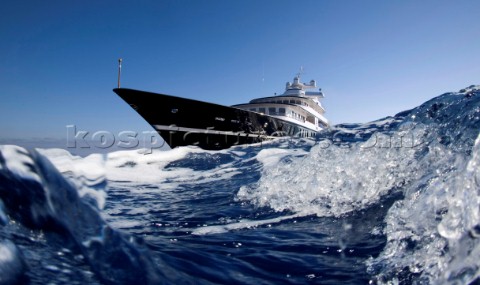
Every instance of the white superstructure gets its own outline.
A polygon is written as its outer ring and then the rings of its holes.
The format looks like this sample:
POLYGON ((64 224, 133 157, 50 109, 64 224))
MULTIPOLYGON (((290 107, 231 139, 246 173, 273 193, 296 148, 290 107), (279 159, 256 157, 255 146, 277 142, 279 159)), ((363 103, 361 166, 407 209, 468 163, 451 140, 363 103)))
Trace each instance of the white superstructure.
POLYGON ((328 126, 328 121, 324 116, 325 111, 320 101, 324 96, 320 88, 317 92, 309 91, 305 91, 308 89, 316 88, 316 83, 313 79, 308 83, 301 83, 299 75, 296 75, 292 83, 287 81, 284 94, 255 99, 246 104, 235 105, 234 107, 263 114, 279 118, 299 125, 307 129, 312 132, 317 132, 328 126))

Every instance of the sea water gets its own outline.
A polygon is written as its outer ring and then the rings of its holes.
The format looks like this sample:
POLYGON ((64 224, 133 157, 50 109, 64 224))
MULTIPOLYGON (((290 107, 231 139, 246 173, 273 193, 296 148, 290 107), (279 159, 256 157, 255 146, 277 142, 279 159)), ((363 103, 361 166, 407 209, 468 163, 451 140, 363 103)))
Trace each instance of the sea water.
POLYGON ((458 92, 446 93, 410 110, 366 124, 344 124, 331 127, 312 139, 283 138, 260 144, 233 147, 223 151, 206 151, 192 146, 150 153, 135 150, 77 156, 61 149, 27 150, 18 146, 6 145, 0 147, 0 284, 30 283, 35 284, 466 284, 480 281, 480 88, 472 86, 458 92))

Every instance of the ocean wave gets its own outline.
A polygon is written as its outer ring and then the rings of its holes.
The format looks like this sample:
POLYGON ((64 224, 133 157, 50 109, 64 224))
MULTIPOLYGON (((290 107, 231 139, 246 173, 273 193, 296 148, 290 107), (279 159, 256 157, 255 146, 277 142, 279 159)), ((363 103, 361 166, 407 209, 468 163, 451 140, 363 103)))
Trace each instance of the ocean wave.
MULTIPOLYGON (((153 284, 159 282, 161 274, 156 268, 150 255, 139 239, 127 236, 113 229, 103 221, 96 207, 80 196, 74 185, 60 174, 46 158, 34 151, 30 152, 15 146, 0 146, 0 195, 9 219, 7 223, 13 226, 18 223, 23 227, 31 229, 30 235, 36 235, 36 231, 54 234, 51 242, 56 242, 59 249, 66 247, 78 252, 87 262, 102 282, 112 284, 139 282, 153 284)), ((17 282, 17 278, 26 277, 27 266, 21 266, 27 262, 21 256, 25 254, 14 245, 19 235, 6 233, 0 247, 4 257, 0 261, 0 272, 12 269, 14 281, 6 279, 6 284, 17 282)), ((33 250, 36 245, 23 246, 25 251, 33 250)), ((47 266, 52 269, 57 267, 47 266)))
POLYGON ((171 283, 302 284, 306 282, 403 284, 452 284, 478 282, 480 274, 480 136, 480 87, 472 86, 459 92, 447 93, 428 101, 416 108, 366 124, 340 124, 322 132, 314 139, 301 140, 282 138, 265 143, 235 147, 220 151, 207 151, 194 147, 184 147, 147 154, 137 150, 123 151, 79 157, 59 149, 47 149, 29 152, 16 146, 0 146, 0 276, 9 271, 8 279, 0 279, 0 283, 9 284, 29 278, 36 283, 43 283, 54 275, 68 283, 171 283))
POLYGON ((394 203, 387 214, 383 231, 387 239, 387 244, 380 256, 369 260, 369 271, 379 283, 402 282, 414 282, 469 283, 480 276, 480 264, 475 258, 479 252, 480 205, 479 166, 480 149, 478 136, 480 123, 480 93, 477 87, 471 87, 468 91, 445 94, 429 101, 415 109, 403 112, 395 117, 385 119, 365 125, 343 125, 322 134, 319 142, 305 157, 295 158, 265 167, 262 176, 256 184, 242 186, 237 195, 238 200, 251 202, 258 207, 270 207, 279 212, 289 211, 297 214, 340 217, 351 215, 380 203, 399 192, 403 198, 394 203))

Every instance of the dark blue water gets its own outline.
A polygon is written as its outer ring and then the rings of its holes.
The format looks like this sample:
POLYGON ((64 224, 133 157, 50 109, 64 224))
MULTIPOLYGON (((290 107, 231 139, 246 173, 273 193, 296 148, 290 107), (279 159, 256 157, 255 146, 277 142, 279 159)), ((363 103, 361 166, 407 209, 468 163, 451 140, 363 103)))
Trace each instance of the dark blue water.
POLYGON ((480 270, 480 141, 480 90, 473 87, 460 92, 443 94, 414 109, 370 123, 338 125, 309 140, 286 138, 262 144, 236 147, 216 152, 190 147, 144 154, 135 150, 78 157, 60 149, 27 150, 14 146, 0 146, 0 284, 33 283, 72 284, 405 284, 468 283, 479 280, 480 270))

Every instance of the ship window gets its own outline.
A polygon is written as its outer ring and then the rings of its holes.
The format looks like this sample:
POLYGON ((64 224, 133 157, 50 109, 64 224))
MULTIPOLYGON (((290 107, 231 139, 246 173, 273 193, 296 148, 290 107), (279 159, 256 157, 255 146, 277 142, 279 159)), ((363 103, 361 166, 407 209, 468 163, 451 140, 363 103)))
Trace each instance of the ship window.
POLYGON ((294 102, 297 103, 295 104, 301 105, 301 101, 298 100, 294 102))
POLYGON ((256 108, 250 108, 250 111, 256 111, 256 108))
POLYGON ((279 114, 284 116, 286 112, 285 108, 279 108, 279 114))
POLYGON ((276 108, 271 108, 273 107, 269 108, 269 114, 276 114, 276 108))
POLYGON ((264 114, 265 112, 266 114, 266 109, 264 108, 259 108, 259 112, 264 114))
POLYGON ((171 111, 171 113, 175 114, 176 112, 177 114, 178 110, 177 108, 173 108, 171 111))
POLYGON ((295 104, 295 100, 290 100, 290 104, 295 104))
POLYGON ((215 120, 220 121, 225 121, 225 119, 221 117, 215 117, 215 120))
POLYGON ((290 102, 287 100, 283 100, 282 104, 283 103, 284 104, 288 104, 290 102))

